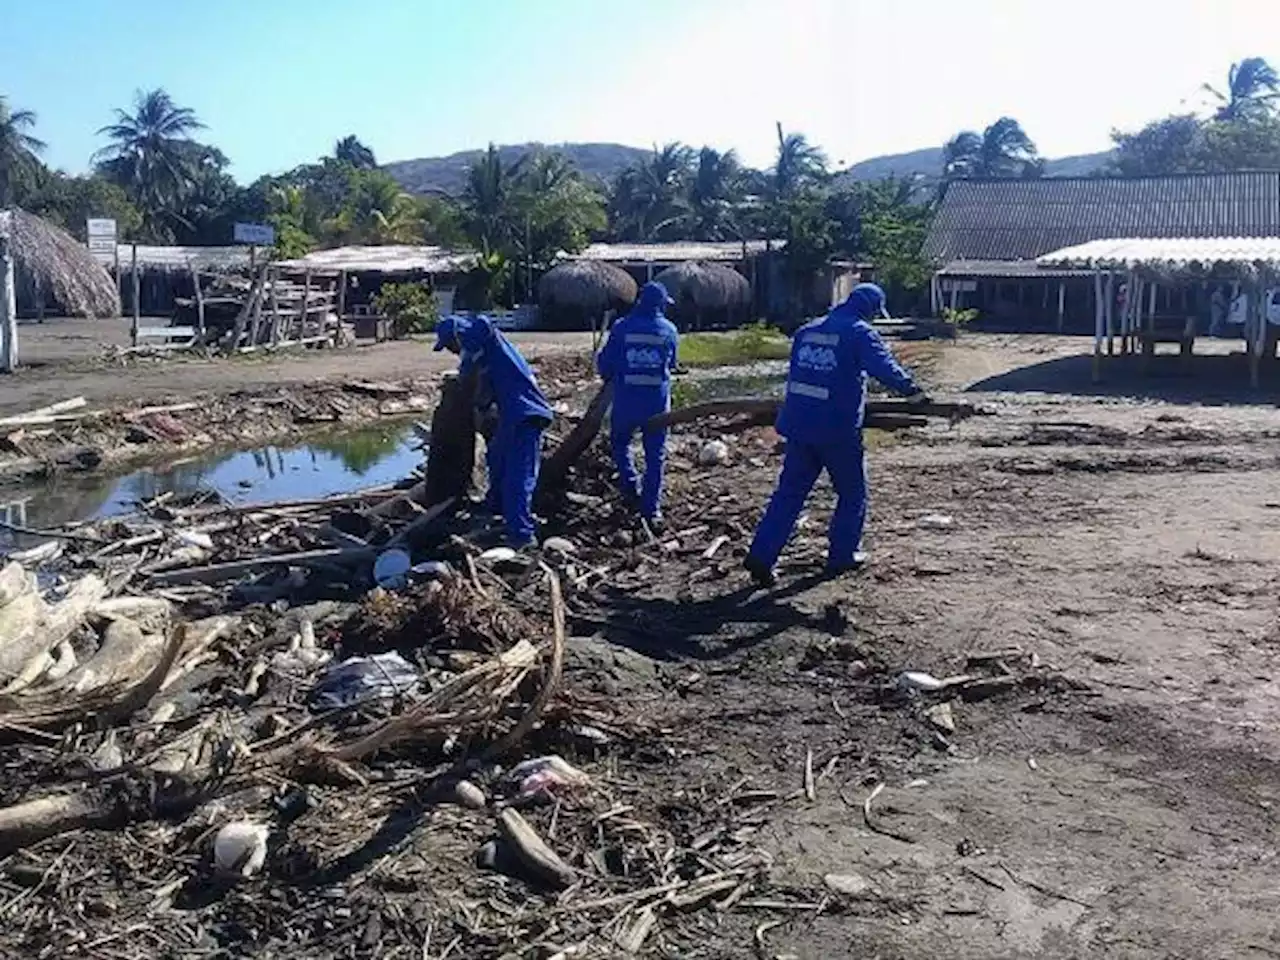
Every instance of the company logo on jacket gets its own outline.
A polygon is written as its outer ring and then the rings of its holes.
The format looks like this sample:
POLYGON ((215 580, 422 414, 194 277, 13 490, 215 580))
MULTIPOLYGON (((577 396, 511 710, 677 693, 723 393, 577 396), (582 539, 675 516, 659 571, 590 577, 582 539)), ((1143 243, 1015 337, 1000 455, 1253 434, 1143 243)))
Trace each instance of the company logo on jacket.
POLYGON ((825 373, 833 371, 837 368, 837 359, 835 350, 830 347, 812 345, 803 342, 796 355, 796 362, 799 367, 825 373))
POLYGON ((664 360, 661 351, 655 348, 647 348, 633 347, 626 350, 625 357, 628 368, 635 370, 648 370, 659 369, 663 366, 664 360))

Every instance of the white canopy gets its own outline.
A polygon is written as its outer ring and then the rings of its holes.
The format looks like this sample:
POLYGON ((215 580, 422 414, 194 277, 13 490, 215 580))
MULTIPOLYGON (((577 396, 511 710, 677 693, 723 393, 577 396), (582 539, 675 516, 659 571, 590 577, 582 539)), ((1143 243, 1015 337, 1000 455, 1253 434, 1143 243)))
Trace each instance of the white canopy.
POLYGON ((1040 256, 1036 262, 1041 267, 1080 267, 1100 269, 1129 269, 1142 266, 1171 268, 1210 267, 1217 264, 1262 265, 1280 270, 1280 237, 1246 238, 1125 238, 1096 240, 1040 256))

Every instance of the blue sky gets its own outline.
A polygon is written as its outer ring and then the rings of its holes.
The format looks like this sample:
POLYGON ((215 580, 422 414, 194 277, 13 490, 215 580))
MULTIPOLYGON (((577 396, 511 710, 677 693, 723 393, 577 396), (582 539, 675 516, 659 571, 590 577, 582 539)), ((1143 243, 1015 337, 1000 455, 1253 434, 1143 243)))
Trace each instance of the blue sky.
POLYGON ((101 141, 94 134, 141 88, 162 86, 206 121, 204 138, 227 153, 240 180, 290 168, 329 151, 337 137, 355 132, 385 161, 442 154, 495 142, 615 141, 643 147, 672 140, 737 149, 750 164, 767 164, 776 122, 806 133, 840 163, 939 143, 959 129, 984 125, 1004 113, 1018 117, 1046 154, 1054 156, 1106 148, 1111 127, 1134 127, 1155 116, 1202 105, 1201 82, 1222 82, 1231 61, 1259 54, 1280 65, 1280 3, 1271 0, 1081 0, 1065 5, 1042 0, 469 0, 164 0, 0 0, 0 94, 37 113, 50 164, 81 173, 101 141))

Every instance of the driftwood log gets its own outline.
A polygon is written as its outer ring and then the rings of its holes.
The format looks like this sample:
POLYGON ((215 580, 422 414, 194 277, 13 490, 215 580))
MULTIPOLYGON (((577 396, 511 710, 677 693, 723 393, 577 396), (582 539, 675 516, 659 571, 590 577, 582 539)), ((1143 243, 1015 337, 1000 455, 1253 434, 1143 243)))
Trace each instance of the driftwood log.
MULTIPOLYGON (((972 404, 943 401, 916 402, 888 399, 872 399, 867 401, 864 425, 869 428, 886 429, 899 429, 924 425, 931 418, 943 418, 954 421, 976 415, 982 411, 972 404)), ((717 416, 746 418, 749 422, 769 423, 777 416, 782 404, 781 398, 739 398, 713 401, 683 407, 651 418, 645 426, 647 432, 717 416)))
POLYGON ((474 406, 475 377, 447 376, 442 385, 440 399, 432 418, 425 482, 421 501, 426 507, 451 499, 462 501, 470 494, 473 482, 476 448, 474 406))
POLYGON ((552 492, 562 487, 572 466, 591 444, 599 433, 612 402, 614 385, 607 381, 599 389, 589 404, 581 420, 547 458, 542 463, 538 487, 538 499, 544 498, 552 492))

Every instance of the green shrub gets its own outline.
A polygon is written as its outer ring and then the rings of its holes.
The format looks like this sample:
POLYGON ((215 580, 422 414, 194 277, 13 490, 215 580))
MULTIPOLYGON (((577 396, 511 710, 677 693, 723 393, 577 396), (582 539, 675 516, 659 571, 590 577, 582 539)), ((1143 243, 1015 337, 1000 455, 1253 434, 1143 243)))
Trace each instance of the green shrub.
POLYGON ((428 333, 434 330, 439 321, 439 308, 435 296, 426 285, 419 283, 387 283, 373 299, 375 310, 387 317, 390 323, 392 337, 398 339, 414 334, 428 333))

